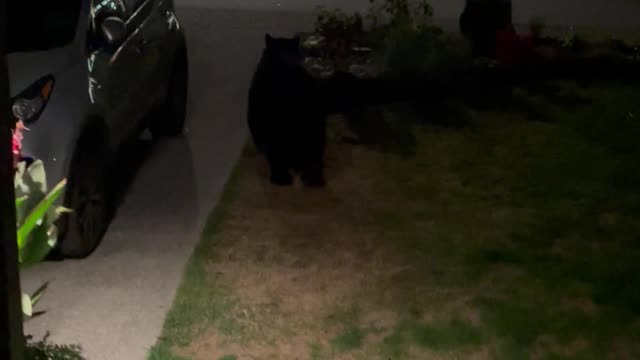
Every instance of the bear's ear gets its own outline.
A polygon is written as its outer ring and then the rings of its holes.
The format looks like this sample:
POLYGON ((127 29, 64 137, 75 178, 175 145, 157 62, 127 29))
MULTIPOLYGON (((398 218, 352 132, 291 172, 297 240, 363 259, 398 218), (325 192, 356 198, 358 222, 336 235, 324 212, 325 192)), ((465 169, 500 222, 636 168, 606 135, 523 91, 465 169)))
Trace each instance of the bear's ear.
POLYGON ((273 41, 273 37, 268 33, 266 33, 265 36, 265 43, 267 48, 271 47, 271 45, 273 41))

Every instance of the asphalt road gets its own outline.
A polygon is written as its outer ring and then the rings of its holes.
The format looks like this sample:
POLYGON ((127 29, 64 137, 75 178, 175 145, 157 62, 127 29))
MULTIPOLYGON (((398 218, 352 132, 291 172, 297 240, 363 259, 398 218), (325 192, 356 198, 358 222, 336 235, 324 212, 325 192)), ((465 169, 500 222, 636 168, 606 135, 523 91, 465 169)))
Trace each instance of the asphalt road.
MULTIPOLYGON (((170 307, 186 260, 199 238, 202 227, 215 204, 246 140, 245 114, 246 94, 251 74, 260 52, 265 31, 280 36, 312 25, 312 17, 307 12, 320 3, 352 9, 363 9, 369 0, 178 0, 180 18, 187 32, 191 70, 188 130, 186 136, 154 145, 142 140, 130 152, 130 159, 122 165, 132 169, 131 183, 118 213, 99 249, 87 260, 43 264, 22 274, 24 290, 31 291, 48 279, 52 283, 38 307, 48 313, 25 323, 25 331, 38 337, 49 331, 53 342, 81 344, 89 360, 141 360, 159 334, 165 314, 170 307)), ((640 0, 514 0, 516 20, 525 20, 534 15, 546 15, 550 23, 603 25, 617 27, 636 27, 640 12, 640 0)), ((456 19, 464 1, 433 0, 433 4, 440 17, 456 19)))

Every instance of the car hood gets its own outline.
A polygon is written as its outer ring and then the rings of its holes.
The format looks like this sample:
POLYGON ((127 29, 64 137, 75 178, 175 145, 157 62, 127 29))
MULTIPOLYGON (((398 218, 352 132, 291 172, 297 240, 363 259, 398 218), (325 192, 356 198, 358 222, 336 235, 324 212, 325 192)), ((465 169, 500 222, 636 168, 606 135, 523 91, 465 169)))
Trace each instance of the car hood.
POLYGON ((10 92, 11 96, 15 96, 41 77, 48 75, 52 75, 55 77, 63 72, 72 65, 72 47, 68 46, 51 50, 30 52, 12 53, 7 56, 7 61, 9 77, 10 92))

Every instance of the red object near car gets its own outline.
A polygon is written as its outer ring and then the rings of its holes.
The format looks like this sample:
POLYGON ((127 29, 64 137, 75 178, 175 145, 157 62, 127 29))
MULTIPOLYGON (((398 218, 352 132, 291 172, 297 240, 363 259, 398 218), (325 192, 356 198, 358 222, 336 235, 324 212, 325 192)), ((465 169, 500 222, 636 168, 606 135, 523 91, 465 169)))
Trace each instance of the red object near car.
POLYGON ((21 121, 17 121, 15 130, 12 130, 12 144, 13 164, 15 168, 20 161, 22 156, 22 137, 23 139, 22 130, 25 128, 21 121))
POLYGON ((509 27, 502 30, 499 30, 496 35, 496 61, 504 65, 518 65, 532 61, 536 55, 534 37, 531 35, 526 35, 522 36, 518 35, 513 27, 509 27))

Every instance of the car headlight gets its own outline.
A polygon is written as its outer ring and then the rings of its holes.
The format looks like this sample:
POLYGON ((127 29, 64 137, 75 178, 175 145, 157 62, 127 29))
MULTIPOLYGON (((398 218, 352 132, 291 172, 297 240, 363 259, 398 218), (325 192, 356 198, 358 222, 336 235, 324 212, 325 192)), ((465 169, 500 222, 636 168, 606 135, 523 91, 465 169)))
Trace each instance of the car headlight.
POLYGON ((42 98, 36 97, 37 98, 29 99, 19 98, 15 100, 12 106, 12 111, 15 117, 24 121, 28 119, 32 119, 42 110, 44 102, 42 98))
POLYGON ((39 79, 13 98, 11 102, 12 104, 11 111, 16 120, 20 120, 26 125, 27 125, 36 121, 42 113, 51 95, 54 84, 54 77, 50 74, 39 79))

